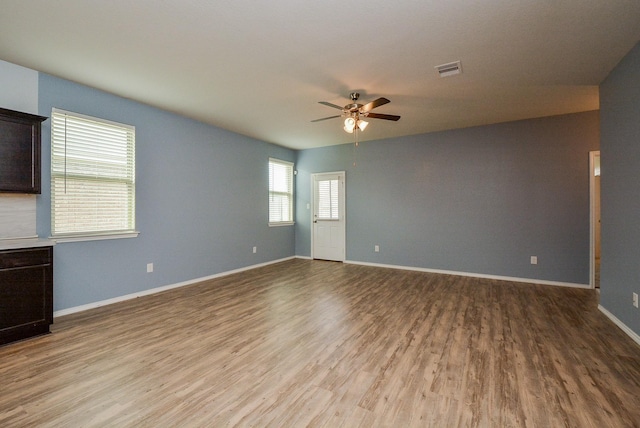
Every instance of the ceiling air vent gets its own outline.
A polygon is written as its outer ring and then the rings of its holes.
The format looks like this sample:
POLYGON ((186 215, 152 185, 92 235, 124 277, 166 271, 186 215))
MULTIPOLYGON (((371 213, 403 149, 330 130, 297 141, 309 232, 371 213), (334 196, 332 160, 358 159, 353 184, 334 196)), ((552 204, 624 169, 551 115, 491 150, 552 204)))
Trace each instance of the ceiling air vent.
POLYGON ((447 77, 459 74, 462 72, 461 63, 459 61, 449 63, 440 65, 435 67, 441 77, 447 77))

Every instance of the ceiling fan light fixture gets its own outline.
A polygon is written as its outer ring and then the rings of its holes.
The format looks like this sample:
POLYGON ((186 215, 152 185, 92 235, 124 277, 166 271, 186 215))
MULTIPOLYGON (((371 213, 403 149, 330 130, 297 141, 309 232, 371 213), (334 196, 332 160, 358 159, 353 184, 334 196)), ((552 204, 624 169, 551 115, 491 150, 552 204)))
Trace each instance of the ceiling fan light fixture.
POLYGON ((349 133, 353 133, 356 126, 356 120, 352 117, 347 117, 344 122, 344 130, 349 133))
POLYGON ((363 120, 358 120, 357 123, 357 125, 360 131, 364 131, 368 124, 368 122, 363 120))

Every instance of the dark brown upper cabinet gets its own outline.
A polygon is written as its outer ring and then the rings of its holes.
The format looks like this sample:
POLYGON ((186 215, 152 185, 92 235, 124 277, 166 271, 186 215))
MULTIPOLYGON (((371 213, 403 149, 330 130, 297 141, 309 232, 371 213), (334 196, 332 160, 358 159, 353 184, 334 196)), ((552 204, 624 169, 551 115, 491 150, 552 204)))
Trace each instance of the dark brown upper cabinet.
POLYGON ((41 123, 48 118, 46 117, 0 108, 0 192, 41 194, 41 123))

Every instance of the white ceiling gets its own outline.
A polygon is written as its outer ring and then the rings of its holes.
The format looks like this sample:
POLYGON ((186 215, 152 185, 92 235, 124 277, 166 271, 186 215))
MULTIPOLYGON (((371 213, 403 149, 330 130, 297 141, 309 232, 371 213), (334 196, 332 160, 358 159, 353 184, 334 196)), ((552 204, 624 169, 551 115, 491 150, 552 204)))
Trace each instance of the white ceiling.
POLYGON ((640 38, 640 0, 399 0, 321 0, 316 2, 297 0, 102 0, 0 0, 0 59, 97 88, 207 122, 238 133, 291 148, 300 149, 350 142, 354 136, 343 132, 339 118, 311 124, 311 120, 341 113, 317 102, 324 101, 345 106, 349 93, 357 89, 363 103, 384 95, 392 101, 374 112, 401 115, 399 122, 372 119, 360 137, 363 141, 529 118, 599 109, 598 85, 640 38), (439 78, 435 65, 461 60, 464 74, 448 78, 439 78))

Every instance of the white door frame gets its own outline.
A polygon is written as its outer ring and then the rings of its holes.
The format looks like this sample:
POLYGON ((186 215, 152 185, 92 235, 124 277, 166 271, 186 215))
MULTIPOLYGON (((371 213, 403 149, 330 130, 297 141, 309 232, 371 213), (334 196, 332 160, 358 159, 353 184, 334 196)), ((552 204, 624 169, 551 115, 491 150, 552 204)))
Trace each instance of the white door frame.
POLYGON ((314 259, 314 237, 315 233, 314 220, 316 199, 315 190, 315 180, 317 176, 327 174, 336 174, 340 176, 344 184, 339 195, 339 202, 344 224, 343 233, 341 238, 343 251, 341 262, 346 259, 346 206, 345 202, 346 184, 346 175, 345 171, 335 171, 333 172, 324 172, 312 173, 310 177, 311 187, 311 201, 310 220, 311 248, 310 250, 311 258, 314 259))
POLYGON ((595 175, 595 157, 600 155, 600 151, 589 151, 589 178, 590 200, 590 265, 589 283, 591 288, 595 288, 595 269, 596 247, 596 229, 597 225, 596 210, 597 206, 596 202, 595 175))

